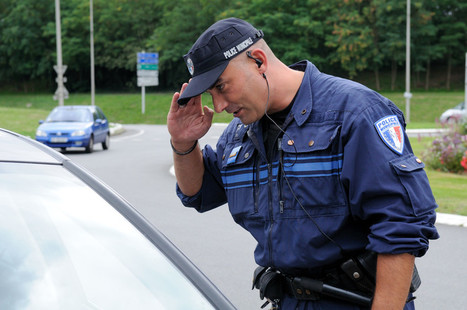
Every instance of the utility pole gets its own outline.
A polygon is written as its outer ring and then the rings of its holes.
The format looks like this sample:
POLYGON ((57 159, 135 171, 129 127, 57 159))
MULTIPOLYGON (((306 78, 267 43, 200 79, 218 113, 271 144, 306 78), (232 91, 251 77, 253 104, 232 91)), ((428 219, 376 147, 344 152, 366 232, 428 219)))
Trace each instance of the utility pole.
POLYGON ((91 84, 91 103, 94 107, 95 103, 95 84, 94 53, 94 46, 93 31, 94 33, 93 26, 93 0, 90 0, 90 54, 91 84))
POLYGON ((410 0, 407 0, 407 8, 406 31, 406 90, 404 94, 404 96, 406 99, 406 109, 405 118, 407 123, 411 122, 410 121, 410 100, 412 96, 410 92, 410 26, 411 4, 410 0))
POLYGON ((62 53, 61 32, 60 9, 60 0, 55 0, 55 6, 56 28, 56 37, 57 59, 57 65, 53 67, 57 74, 56 80, 58 87, 54 95, 54 100, 59 100, 59 106, 64 106, 64 99, 68 99, 68 92, 64 86, 66 79, 63 75, 67 68, 67 66, 62 64, 62 53))
POLYGON ((466 57, 465 64, 465 81, 464 98, 464 109, 466 109, 467 111, 467 54, 466 52, 465 59, 466 57))

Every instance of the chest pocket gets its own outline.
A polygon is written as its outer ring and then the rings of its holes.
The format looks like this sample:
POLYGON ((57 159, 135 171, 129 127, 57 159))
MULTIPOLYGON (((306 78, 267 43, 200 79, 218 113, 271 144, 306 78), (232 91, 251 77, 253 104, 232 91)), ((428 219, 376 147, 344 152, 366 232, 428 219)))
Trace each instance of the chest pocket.
POLYGON ((308 216, 307 213, 314 216, 331 216, 343 214, 345 210, 346 200, 340 178, 343 160, 342 148, 339 144, 339 137, 341 128, 340 124, 311 124, 300 130, 294 131, 294 136, 289 138, 285 134, 282 143, 282 147, 284 151, 283 162, 283 171, 280 184, 284 203, 283 210, 286 216, 297 217, 308 216))
POLYGON ((235 143, 227 144, 222 157, 222 167, 221 171, 222 179, 226 192, 230 210, 234 218, 243 217, 255 213, 254 194, 254 183, 257 177, 254 161, 255 155, 255 147, 249 140, 245 143, 235 143))

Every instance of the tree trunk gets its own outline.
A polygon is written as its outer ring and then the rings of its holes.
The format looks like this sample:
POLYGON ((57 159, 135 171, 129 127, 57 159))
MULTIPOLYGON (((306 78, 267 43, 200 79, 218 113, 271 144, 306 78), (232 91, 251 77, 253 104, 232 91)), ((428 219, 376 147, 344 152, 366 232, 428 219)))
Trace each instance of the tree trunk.
POLYGON ((375 75, 375 86, 377 91, 380 91, 381 87, 380 86, 379 69, 376 67, 374 71, 375 75))
POLYGON ((395 85, 397 77, 397 63, 395 59, 392 60, 391 73, 391 90, 395 90, 395 85))
POLYGON ((415 86, 417 87, 421 85, 420 70, 419 68, 418 70, 416 69, 420 67, 419 65, 418 67, 418 62, 415 66, 416 70, 415 68, 416 72, 416 79, 415 86))
POLYGON ((447 72, 446 81, 446 89, 449 90, 450 90, 451 73, 452 65, 452 56, 450 53, 448 56, 447 72))
POLYGON ((430 79, 430 75, 431 61, 429 60, 428 59, 427 64, 425 80, 425 90, 429 90, 430 79))

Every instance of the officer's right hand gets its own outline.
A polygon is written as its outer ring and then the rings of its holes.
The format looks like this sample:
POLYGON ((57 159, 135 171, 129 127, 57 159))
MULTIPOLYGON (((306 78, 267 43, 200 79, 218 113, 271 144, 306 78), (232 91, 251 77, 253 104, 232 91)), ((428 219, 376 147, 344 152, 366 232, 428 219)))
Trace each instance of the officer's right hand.
POLYGON ((167 118, 167 122, 168 130, 171 136, 172 144, 176 149, 181 151, 189 149, 193 145, 195 141, 199 139, 205 135, 211 127, 214 111, 206 106, 202 108, 201 95, 191 98, 185 106, 178 106, 177 100, 189 84, 184 83, 181 88, 180 92, 174 93, 172 100, 170 109, 167 118))

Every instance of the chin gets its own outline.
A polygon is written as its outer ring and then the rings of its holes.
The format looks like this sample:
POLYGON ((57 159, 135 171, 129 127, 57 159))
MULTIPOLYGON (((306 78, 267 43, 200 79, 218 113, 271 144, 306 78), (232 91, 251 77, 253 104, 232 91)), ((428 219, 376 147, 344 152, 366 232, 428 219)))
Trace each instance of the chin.
POLYGON ((245 125, 249 125, 255 122, 255 120, 250 120, 240 119, 241 122, 245 125))

